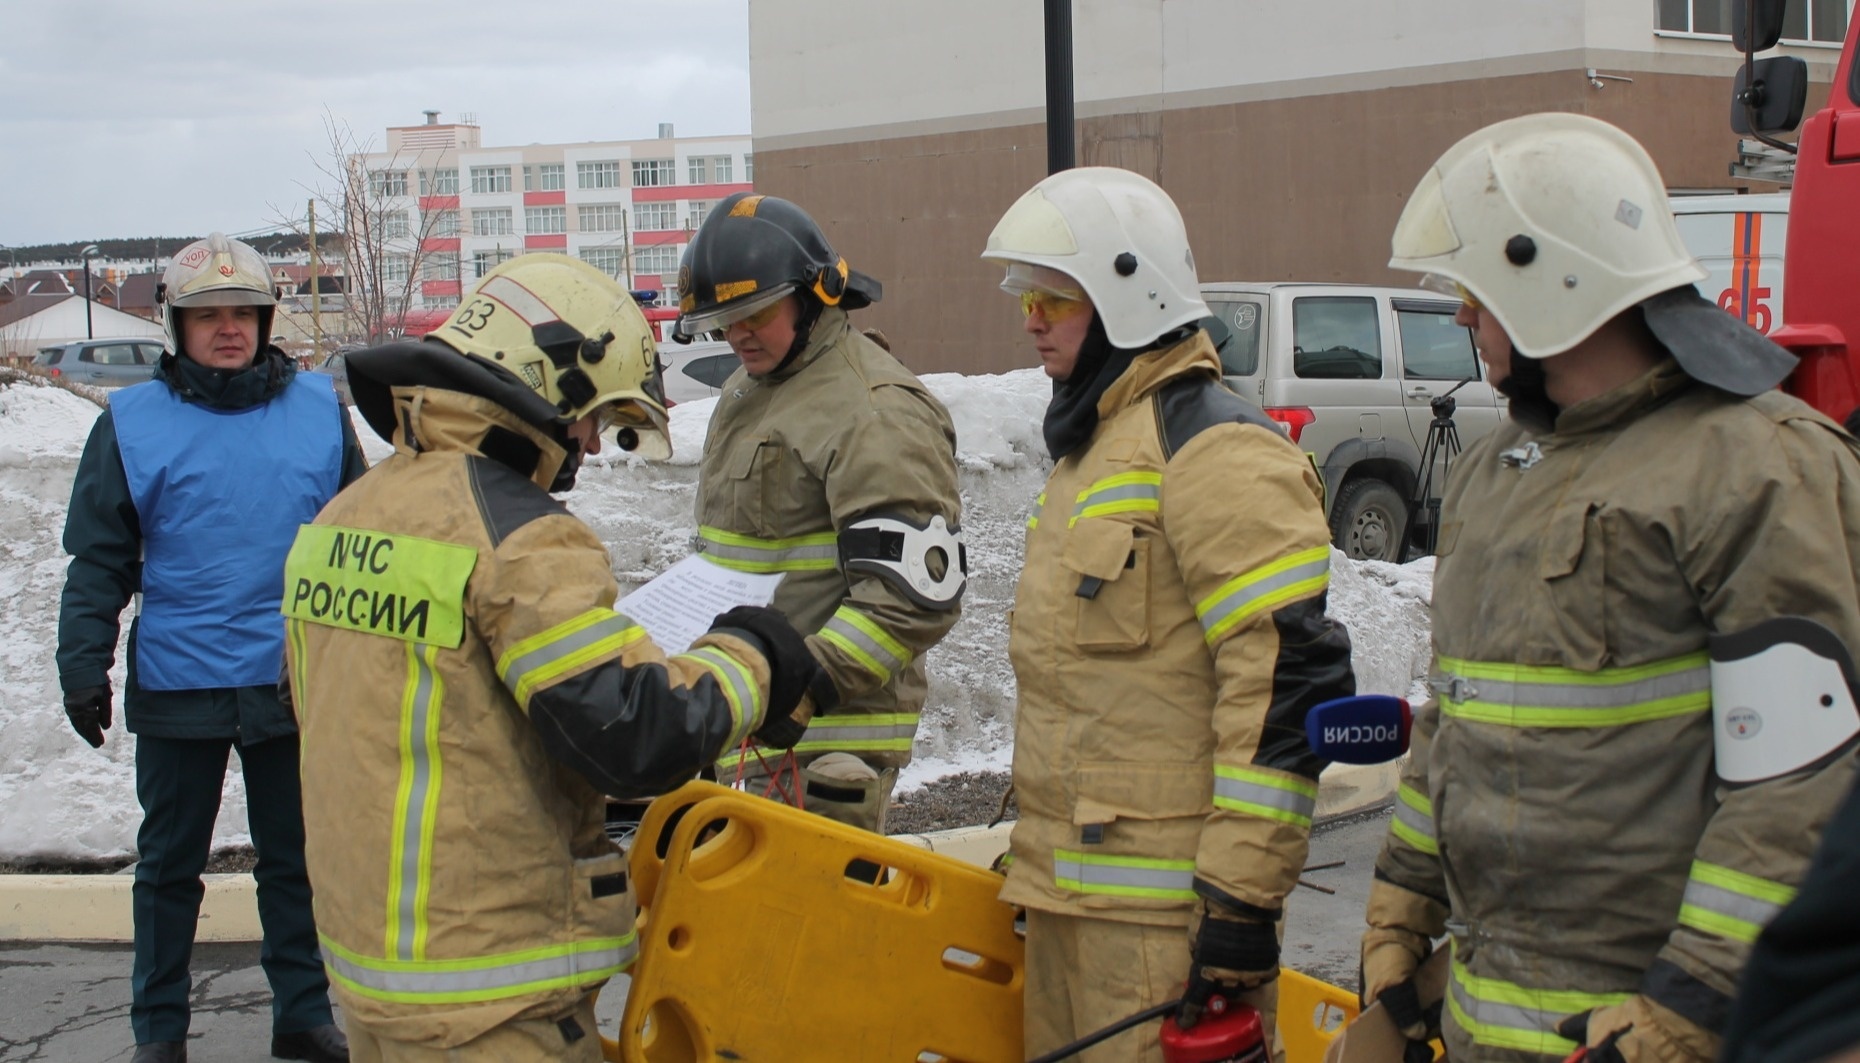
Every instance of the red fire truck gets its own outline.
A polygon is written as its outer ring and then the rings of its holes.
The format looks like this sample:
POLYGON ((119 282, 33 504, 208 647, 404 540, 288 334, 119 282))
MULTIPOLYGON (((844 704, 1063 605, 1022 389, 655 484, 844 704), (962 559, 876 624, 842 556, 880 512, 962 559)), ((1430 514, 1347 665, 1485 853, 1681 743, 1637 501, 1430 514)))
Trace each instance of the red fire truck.
MULTIPOLYGON (((1780 327, 1769 332, 1770 338, 1795 353, 1802 361, 1783 387, 1833 418, 1842 420, 1860 405, 1860 254, 1860 82, 1860 65, 1855 62, 1860 35, 1860 20, 1852 20, 1826 105, 1807 119, 1794 150, 1794 169, 1784 271, 1789 284, 1780 327)), ((1747 60, 1738 78, 1732 111, 1732 127, 1782 151, 1790 148, 1772 136, 1795 129, 1801 122, 1806 91, 1806 63, 1792 56, 1755 60, 1752 53, 1774 47, 1781 37, 1785 0, 1736 0, 1733 7, 1733 35, 1747 60)))

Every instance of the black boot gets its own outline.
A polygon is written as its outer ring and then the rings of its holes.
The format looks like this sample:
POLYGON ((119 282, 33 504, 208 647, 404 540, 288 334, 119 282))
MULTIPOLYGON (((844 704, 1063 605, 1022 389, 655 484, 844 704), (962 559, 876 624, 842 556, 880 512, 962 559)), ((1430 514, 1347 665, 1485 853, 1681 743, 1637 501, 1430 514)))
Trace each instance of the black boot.
POLYGON ((271 1049, 272 1056, 280 1059, 309 1061, 313 1063, 346 1063, 349 1059, 348 1043, 343 1032, 333 1023, 290 1034, 274 1034, 271 1049))
POLYGON ((138 1045, 132 1059, 132 1063, 185 1063, 187 1056, 187 1050, 184 1042, 152 1042, 138 1045))

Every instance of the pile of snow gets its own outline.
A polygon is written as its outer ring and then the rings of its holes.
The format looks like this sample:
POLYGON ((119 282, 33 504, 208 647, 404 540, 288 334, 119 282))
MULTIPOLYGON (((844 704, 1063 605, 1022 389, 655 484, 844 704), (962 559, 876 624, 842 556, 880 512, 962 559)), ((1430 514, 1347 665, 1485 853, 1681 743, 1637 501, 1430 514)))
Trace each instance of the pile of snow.
MULTIPOLYGON (((98 409, 81 398, 56 389, 17 386, 0 389, 0 645, 0 858, 87 859, 131 854, 140 817, 133 786, 133 736, 114 726, 102 750, 92 750, 71 732, 63 716, 54 658, 57 606, 67 561, 59 543, 75 464, 98 409)), ((1051 387, 1037 369, 992 376, 931 375, 924 381, 951 410, 958 434, 965 535, 972 571, 960 623, 930 655, 931 697, 904 788, 954 772, 1004 770, 1009 764, 1015 683, 1006 653, 1007 617, 1021 563, 1025 521, 1049 468, 1038 426, 1051 387)), ((567 502, 607 543, 623 594, 689 554, 694 533, 696 466, 714 399, 680 405, 672 410, 673 462, 652 465, 612 451, 590 460, 567 502)), ((1353 563, 1334 553, 1331 612, 1351 628, 1360 690, 1413 696, 1427 665, 1431 561, 1404 566, 1353 563)), ((228 775, 215 845, 248 844, 243 785, 235 765, 228 775)), ((356 416, 357 432, 372 461, 392 450, 356 416)), ((112 684, 120 692, 123 682, 120 646, 112 684)))

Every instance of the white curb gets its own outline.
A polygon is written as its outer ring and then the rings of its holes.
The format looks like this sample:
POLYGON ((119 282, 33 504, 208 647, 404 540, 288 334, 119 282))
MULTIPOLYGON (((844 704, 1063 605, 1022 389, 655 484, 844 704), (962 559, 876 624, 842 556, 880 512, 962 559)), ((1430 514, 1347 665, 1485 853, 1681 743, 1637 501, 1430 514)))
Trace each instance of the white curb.
MULTIPOLYGON (((132 940, 131 904, 132 874, 46 875, 0 874, 0 941, 57 941, 124 942, 132 940)), ((260 940, 255 881, 250 874, 206 874, 197 942, 244 942, 260 940)), ((1322 776, 1316 818, 1321 821, 1373 808, 1389 800, 1395 790, 1400 763, 1369 766, 1332 765, 1322 776)), ((1007 848, 1011 822, 994 827, 967 827, 915 835, 900 835, 896 838, 985 868, 1007 848)))

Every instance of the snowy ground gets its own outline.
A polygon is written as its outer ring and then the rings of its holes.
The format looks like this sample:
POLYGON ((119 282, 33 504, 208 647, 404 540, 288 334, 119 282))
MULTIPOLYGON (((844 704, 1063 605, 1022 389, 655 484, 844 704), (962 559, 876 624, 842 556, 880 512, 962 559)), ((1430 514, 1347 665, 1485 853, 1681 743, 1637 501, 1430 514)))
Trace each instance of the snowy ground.
MULTIPOLYGON (((116 725, 101 750, 92 750, 73 734, 64 721, 54 659, 57 607, 66 561, 59 541, 76 461, 98 408, 78 396, 51 387, 0 387, 0 859, 85 860, 130 854, 139 817, 133 786, 133 738, 116 725)), ((932 375, 924 381, 952 409, 960 447, 965 532, 972 569, 961 622, 930 657, 931 697, 903 789, 958 771, 1003 771, 1009 763, 1014 682, 1006 653, 1006 617, 1021 559, 1025 519, 1048 469, 1038 426, 1050 387, 1036 369, 994 376, 932 375)), ((568 504, 607 542, 623 593, 687 555, 692 534, 697 459, 714 399, 681 405, 671 412, 676 455, 670 464, 653 465, 606 453, 585 468, 568 504)), ((1428 661, 1427 600, 1431 591, 1432 560, 1402 566, 1350 562, 1334 553, 1331 611, 1351 628, 1360 690, 1414 696, 1428 661)), ((230 770, 215 845, 248 845, 243 786, 230 770)), ((357 428, 372 461, 390 450, 357 418, 357 428)), ((113 687, 124 685, 120 650, 113 687)))

